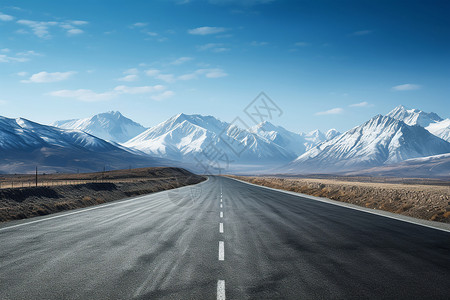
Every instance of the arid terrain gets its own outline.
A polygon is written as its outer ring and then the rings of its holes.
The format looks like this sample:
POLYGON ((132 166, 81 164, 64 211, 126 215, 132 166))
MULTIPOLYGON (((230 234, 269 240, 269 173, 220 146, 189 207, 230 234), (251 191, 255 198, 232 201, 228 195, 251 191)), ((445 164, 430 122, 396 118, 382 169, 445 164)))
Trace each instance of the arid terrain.
POLYGON ((128 197, 161 191, 201 182, 206 178, 191 173, 183 169, 175 168, 143 168, 135 169, 95 173, 75 174, 38 175, 38 184, 36 188, 34 175, 11 175, 0 178, 3 187, 9 186, 0 190, 0 222, 45 215, 66 210, 85 207, 121 199, 128 197), (9 187, 14 182, 15 188, 9 187))
POLYGON ((264 176, 259 177, 243 176, 229 176, 238 179, 264 186, 316 196, 353 204, 369 208, 373 208, 422 219, 450 223, 450 182, 437 180, 415 179, 375 178, 366 178, 362 177, 354 178, 350 177, 338 178, 288 178, 264 176))

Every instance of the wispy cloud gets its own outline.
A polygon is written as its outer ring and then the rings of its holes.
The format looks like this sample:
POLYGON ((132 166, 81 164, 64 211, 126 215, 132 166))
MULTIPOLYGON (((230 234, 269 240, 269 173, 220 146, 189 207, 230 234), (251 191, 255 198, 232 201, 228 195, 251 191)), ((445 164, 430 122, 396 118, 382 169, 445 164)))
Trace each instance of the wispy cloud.
POLYGON ((200 27, 188 30, 188 33, 194 35, 208 35, 215 34, 223 32, 225 32, 227 29, 223 27, 215 27, 203 26, 205 27, 200 27))
MULTIPOLYGON (((66 31, 67 35, 71 36, 78 35, 85 32, 77 27, 78 26, 88 25, 87 21, 78 20, 74 21, 65 21, 61 22, 53 21, 40 21, 26 20, 22 19, 17 21, 17 25, 18 24, 25 26, 29 28, 33 34, 40 38, 47 39, 51 38, 50 32, 50 28, 59 27, 66 31)), ((19 30, 18 33, 27 33, 27 30, 19 30)))
POLYGON ((315 115, 332 115, 339 114, 343 113, 344 110, 341 108, 333 108, 328 110, 315 113, 315 115))
POLYGON ((119 85, 121 86, 116 86, 113 90, 99 93, 93 91, 89 89, 65 90, 59 90, 48 93, 50 96, 65 98, 69 98, 85 102, 90 102, 105 101, 113 99, 123 94, 136 95, 140 94, 144 94, 161 93, 166 87, 161 85, 149 86, 129 87, 131 86, 119 85))
POLYGON ((223 70, 219 68, 213 68, 211 69, 199 69, 191 73, 189 73, 182 75, 177 78, 180 80, 190 80, 197 79, 201 76, 203 76, 207 78, 218 78, 228 76, 228 74, 223 70))
POLYGON ((402 91, 417 90, 421 88, 421 85, 415 84, 411 84, 407 83, 409 84, 403 84, 395 86, 391 88, 394 91, 402 91))
POLYGON ((367 102, 365 101, 363 102, 355 103, 348 106, 351 107, 367 107, 371 105, 367 102))
POLYGON ((160 70, 156 69, 148 69, 150 70, 146 70, 145 73, 146 75, 163 81, 170 83, 175 81, 175 76, 172 74, 166 73, 162 73, 160 70))
POLYGON ((217 53, 225 52, 231 50, 228 48, 223 46, 225 45, 221 43, 209 43, 203 45, 197 46, 198 50, 203 51, 211 51, 217 53))
POLYGON ((120 81, 129 82, 137 81, 139 78, 139 76, 135 74, 129 74, 131 75, 127 75, 116 80, 120 81))
POLYGON ((361 31, 356 31, 350 34, 350 36, 362 36, 367 35, 373 33, 373 31, 371 30, 359 30, 361 31))
POLYGON ((22 62, 26 62, 30 60, 30 57, 34 56, 38 56, 42 55, 32 50, 19 52, 15 54, 10 54, 11 50, 5 48, 0 51, 2 53, 9 53, 7 54, 0 54, 0 63, 7 63, 22 62))
POLYGON ((180 65, 186 62, 191 61, 194 59, 191 57, 181 57, 171 62, 172 65, 180 65))
POLYGON ((144 22, 137 22, 133 24, 129 27, 136 28, 140 28, 148 26, 148 23, 144 22))
POLYGON ((168 90, 156 95, 151 96, 151 99, 158 101, 161 101, 174 96, 176 94, 172 91, 168 90))
POLYGON ((77 72, 72 71, 66 72, 55 72, 51 73, 43 71, 32 75, 28 80, 23 80, 20 82, 25 83, 48 83, 61 81, 66 80, 76 73, 77 72))
POLYGON ((14 20, 14 17, 10 15, 5 14, 1 12, 0 13, 0 21, 10 21, 14 20))

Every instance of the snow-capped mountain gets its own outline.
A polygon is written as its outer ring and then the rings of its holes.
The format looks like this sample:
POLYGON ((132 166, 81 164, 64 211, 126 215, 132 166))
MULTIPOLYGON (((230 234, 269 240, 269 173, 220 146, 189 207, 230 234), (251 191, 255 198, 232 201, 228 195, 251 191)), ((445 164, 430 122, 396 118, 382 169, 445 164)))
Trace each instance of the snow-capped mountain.
POLYGON ((123 144, 124 146, 139 150, 154 156, 207 165, 215 165, 220 168, 238 169, 245 168, 251 169, 264 168, 293 160, 296 156, 275 143, 250 132, 221 121, 211 116, 179 114, 147 130, 138 136, 123 144))
POLYGON ((102 139, 119 143, 125 142, 145 131, 146 128, 130 119, 125 117, 119 111, 109 111, 111 112, 101 113, 88 118, 57 121, 50 125, 65 129, 77 129, 93 135, 102 139))
POLYGON ((431 113, 424 112, 418 109, 410 109, 400 105, 387 114, 396 119, 400 120, 404 122, 408 125, 418 125, 423 127, 436 136, 450 142, 450 119, 443 119, 435 113, 431 112, 431 113))
POLYGON ((348 171, 396 163, 409 159, 446 153, 450 152, 450 143, 436 137, 420 126, 409 126, 403 122, 388 116, 384 116, 378 115, 367 122, 313 148, 283 168, 283 172, 294 173, 328 173, 348 171))
POLYGON ((261 123, 252 127, 249 131, 262 137, 276 144, 297 156, 302 154, 306 151, 308 142, 302 135, 289 131, 284 128, 280 126, 276 126, 271 123, 267 121, 261 123))
POLYGON ((450 142, 450 119, 446 119, 439 122, 435 122, 431 123, 426 127, 425 128, 430 132, 436 136, 437 136, 449 142, 450 142))
POLYGON ((298 134, 287 130, 283 127, 274 125, 267 121, 265 121, 253 127, 249 131, 258 135, 278 145, 288 151, 298 156, 315 146, 340 134, 336 129, 330 129, 325 135, 319 130, 315 130, 308 133, 302 133, 298 134))
POLYGON ((341 134, 340 132, 333 128, 333 129, 328 130, 326 134, 325 133, 326 140, 330 140, 341 134))
POLYGON ((435 113, 431 112, 432 113, 427 113, 422 111, 418 109, 410 109, 402 105, 399 105, 387 114, 387 116, 391 117, 398 120, 402 121, 408 125, 412 126, 417 125, 424 127, 426 127, 432 123, 442 121, 442 118, 435 113))
POLYGON ((138 155, 120 148, 108 142, 79 130, 69 130, 43 125, 21 118, 13 119, 0 117, 0 172, 27 172, 33 170, 37 164, 40 170, 49 172, 60 171, 72 172, 77 170, 84 171, 100 171, 105 165, 109 168, 126 168, 130 165, 141 166, 162 165, 163 161, 144 155, 138 155))

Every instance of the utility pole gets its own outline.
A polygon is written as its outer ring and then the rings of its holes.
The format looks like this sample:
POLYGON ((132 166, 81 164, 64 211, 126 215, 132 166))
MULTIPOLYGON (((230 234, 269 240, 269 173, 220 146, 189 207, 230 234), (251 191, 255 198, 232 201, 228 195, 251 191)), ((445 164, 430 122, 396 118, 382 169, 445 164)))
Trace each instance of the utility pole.
POLYGON ((38 168, 36 165, 35 179, 35 185, 37 188, 38 184, 38 168))

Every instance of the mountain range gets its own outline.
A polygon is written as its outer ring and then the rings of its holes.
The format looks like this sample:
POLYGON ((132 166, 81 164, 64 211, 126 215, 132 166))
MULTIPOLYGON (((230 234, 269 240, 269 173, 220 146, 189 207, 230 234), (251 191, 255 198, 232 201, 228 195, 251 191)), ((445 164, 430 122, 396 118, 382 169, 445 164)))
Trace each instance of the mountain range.
POLYGON ((98 114, 88 118, 57 121, 50 125, 53 126, 65 129, 77 129, 93 135, 102 139, 114 142, 121 143, 125 142, 136 136, 146 130, 146 128, 130 119, 125 117, 118 111, 109 112, 98 114))
POLYGON ((427 113, 420 110, 398 106, 385 116, 379 115, 341 134, 335 128, 323 133, 318 130, 307 133, 296 133, 266 121, 248 129, 244 129, 210 116, 178 114, 151 128, 146 128, 117 112, 102 113, 88 118, 58 121, 49 126, 39 124, 23 119, 9 119, 1 116, 0 123, 0 172, 19 172, 30 171, 36 165, 41 165, 51 171, 90 171, 102 169, 106 164, 113 168, 125 168, 130 166, 181 165, 199 173, 216 173, 220 170, 237 173, 287 173, 292 174, 374 172, 382 173, 381 168, 389 167, 387 174, 406 169, 408 165, 414 165, 414 170, 419 170, 418 165, 431 165, 428 174, 433 177, 434 170, 440 170, 438 176, 445 174, 446 162, 450 157, 438 155, 450 153, 450 119, 443 119, 435 113, 427 113))
POLYGON ((0 155, 1 159, 0 168, 0 173, 24 173, 33 171, 37 165, 41 172, 75 172, 100 171, 104 168, 111 169, 127 168, 131 166, 135 167, 171 165, 169 161, 162 159, 156 159, 118 146, 80 130, 70 129, 64 129, 43 125, 21 118, 13 119, 0 117, 0 155))

